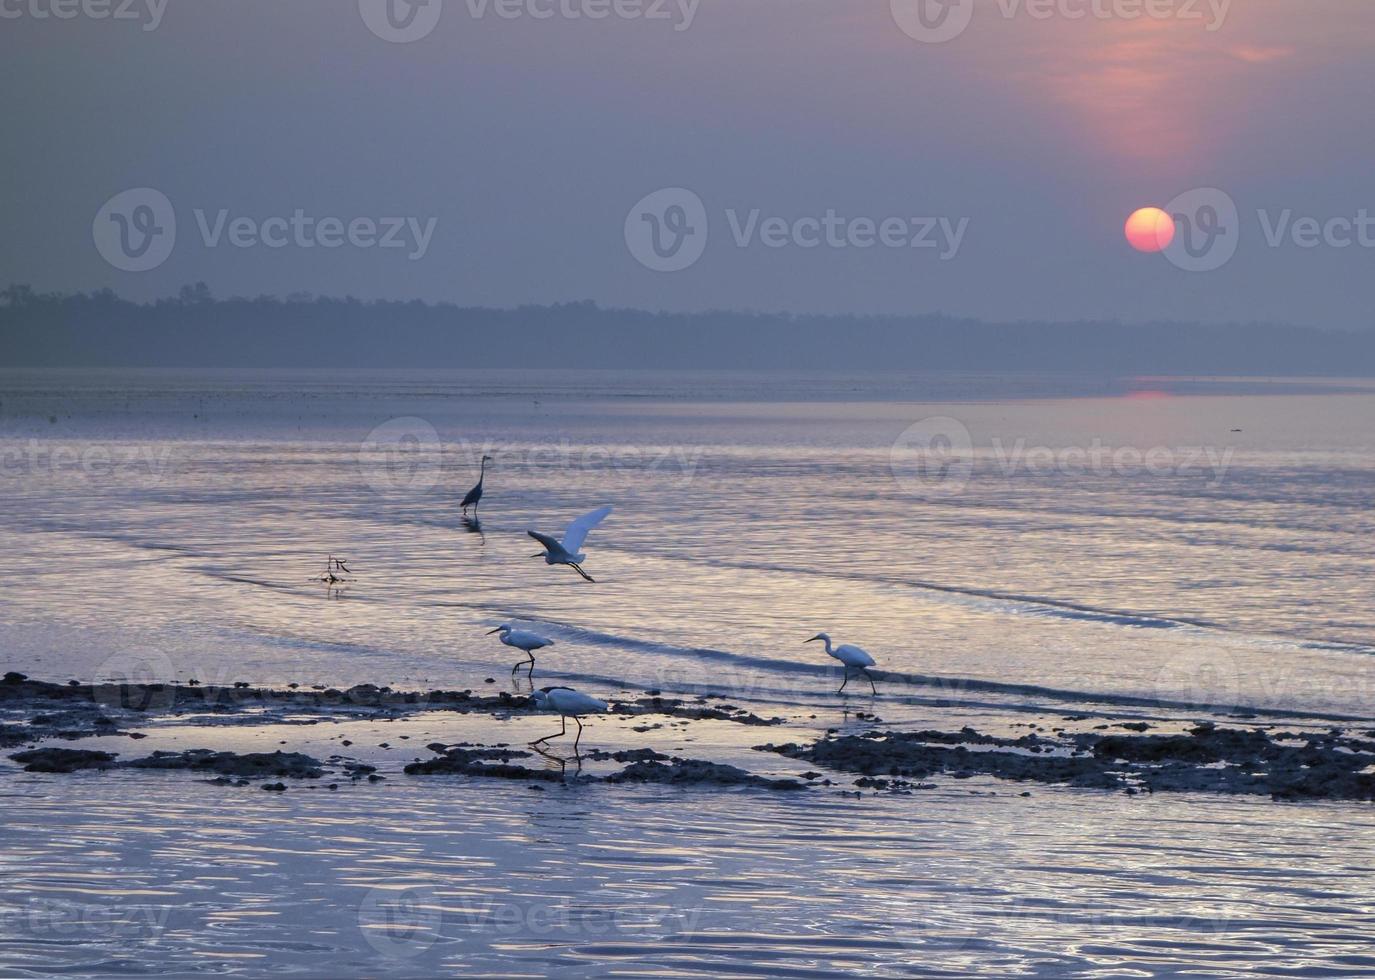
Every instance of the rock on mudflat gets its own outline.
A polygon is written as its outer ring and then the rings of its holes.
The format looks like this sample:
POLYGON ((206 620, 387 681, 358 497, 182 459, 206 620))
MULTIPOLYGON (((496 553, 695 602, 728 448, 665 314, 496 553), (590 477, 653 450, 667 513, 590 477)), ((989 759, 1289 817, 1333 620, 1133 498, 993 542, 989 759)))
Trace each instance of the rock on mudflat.
POLYGON ((618 772, 604 778, 606 783, 667 783, 679 785, 704 784, 747 786, 777 790, 798 790, 806 788, 804 784, 794 779, 777 779, 760 776, 734 766, 701 760, 674 758, 668 763, 653 760, 634 762, 618 772))
POLYGON ((199 749, 182 752, 156 752, 147 757, 123 762, 116 761, 116 754, 98 751, 58 748, 40 748, 11 755, 13 760, 24 765, 27 770, 41 772, 71 772, 81 769, 107 769, 120 768, 178 770, 212 772, 222 776, 251 777, 271 776, 301 778, 318 778, 322 773, 319 761, 299 753, 252 753, 242 754, 199 749))
POLYGON ((57 748, 41 748, 13 754, 10 758, 23 765, 27 772, 68 773, 84 769, 108 769, 116 766, 116 754, 100 751, 57 748))
POLYGON ((126 767, 146 769, 178 769, 198 771, 209 771, 228 776, 251 777, 275 776, 297 778, 319 778, 323 773, 320 762, 306 754, 276 751, 272 753, 251 753, 217 752, 207 749, 195 749, 182 752, 155 752, 150 756, 125 763, 126 767))
POLYGON ((773 779, 755 775, 737 767, 705 761, 670 757, 646 748, 609 753, 595 750, 586 754, 588 759, 630 762, 622 770, 604 777, 569 773, 548 768, 536 769, 512 763, 512 759, 531 757, 529 752, 498 747, 466 746, 451 746, 435 743, 427 747, 439 754, 437 758, 407 765, 404 772, 413 775, 445 773, 552 782, 573 779, 583 782, 628 783, 663 783, 679 785, 701 784, 746 786, 779 790, 804 789, 805 785, 793 779, 773 779))
POLYGON ((877 787, 876 777, 926 778, 940 773, 959 779, 975 775, 1091 788, 1156 791, 1184 791, 1266 795, 1278 800, 1316 799, 1375 800, 1375 741, 1348 736, 1339 730, 1316 734, 1270 733, 1260 729, 1233 729, 1203 723, 1184 733, 1151 735, 1079 733, 1055 740, 1033 735, 1008 740, 984 735, 967 728, 957 732, 877 732, 824 738, 810 745, 762 745, 757 749, 861 774, 877 787))
POLYGON ((427 747, 440 753, 436 758, 406 765, 403 772, 413 775, 444 773, 514 779, 528 779, 560 782, 564 777, 560 771, 545 769, 535 769, 511 763, 511 759, 532 757, 530 752, 500 748, 454 746, 450 747, 435 743, 427 747))

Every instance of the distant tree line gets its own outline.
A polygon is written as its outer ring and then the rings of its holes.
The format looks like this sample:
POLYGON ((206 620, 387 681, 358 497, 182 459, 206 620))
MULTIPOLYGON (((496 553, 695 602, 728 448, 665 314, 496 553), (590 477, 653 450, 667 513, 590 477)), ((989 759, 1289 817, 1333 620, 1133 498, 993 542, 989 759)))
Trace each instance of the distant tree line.
POLYGON ((176 296, 138 304, 107 289, 88 293, 39 293, 22 284, 0 290, 0 366, 293 367, 521 367, 718 369, 725 368, 1089 372, 1128 374, 1375 376, 1375 330, 1351 332, 1271 324, 981 322, 938 314, 909 316, 794 315, 721 311, 676 313, 607 308, 588 301, 499 309, 433 303, 292 295, 216 299, 204 282, 183 287, 176 296))

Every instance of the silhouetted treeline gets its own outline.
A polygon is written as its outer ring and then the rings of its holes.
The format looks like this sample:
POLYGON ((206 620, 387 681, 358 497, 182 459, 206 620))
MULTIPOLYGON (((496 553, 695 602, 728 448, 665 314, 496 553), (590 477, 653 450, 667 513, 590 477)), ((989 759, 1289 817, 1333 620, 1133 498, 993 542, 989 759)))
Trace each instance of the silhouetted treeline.
POLYGON ((19 285, 0 291, 0 366, 299 367, 778 368, 868 370, 992 370, 1182 374, 1375 376, 1375 331, 1346 332, 1267 324, 988 323, 942 316, 823 316, 726 312, 666 313, 602 308, 590 301, 510 309, 308 296, 215 299, 201 282, 170 298, 135 304, 107 290, 86 294, 41 294, 19 285))

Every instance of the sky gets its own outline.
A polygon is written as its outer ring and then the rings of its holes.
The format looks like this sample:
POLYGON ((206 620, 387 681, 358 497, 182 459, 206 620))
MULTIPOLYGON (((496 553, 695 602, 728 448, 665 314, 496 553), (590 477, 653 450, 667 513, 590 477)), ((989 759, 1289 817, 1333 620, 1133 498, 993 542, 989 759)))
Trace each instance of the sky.
POLYGON ((417 7, 405 0, 0 0, 0 73, 6 98, 0 280, 65 291, 108 287, 132 298, 155 298, 202 279, 216 295, 346 294, 505 307, 579 300, 656 310, 726 309, 837 313, 944 313, 990 320, 1254 321, 1369 329, 1375 322, 1375 99, 1375 4, 1359 0, 438 0, 417 7), (1143 205, 1166 207, 1177 233, 1163 253, 1136 252, 1122 234, 1127 215, 1143 205))

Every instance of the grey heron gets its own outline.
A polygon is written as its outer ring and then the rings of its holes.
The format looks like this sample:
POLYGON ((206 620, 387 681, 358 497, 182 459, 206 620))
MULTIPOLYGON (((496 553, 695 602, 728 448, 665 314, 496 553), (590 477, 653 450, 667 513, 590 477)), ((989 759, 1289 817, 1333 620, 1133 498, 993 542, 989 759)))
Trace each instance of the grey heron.
POLYGON ((483 494, 485 475, 485 466, 488 461, 492 461, 493 457, 484 454, 481 459, 479 481, 468 492, 463 499, 461 505, 462 512, 466 515, 468 507, 473 507, 475 516, 483 494))

